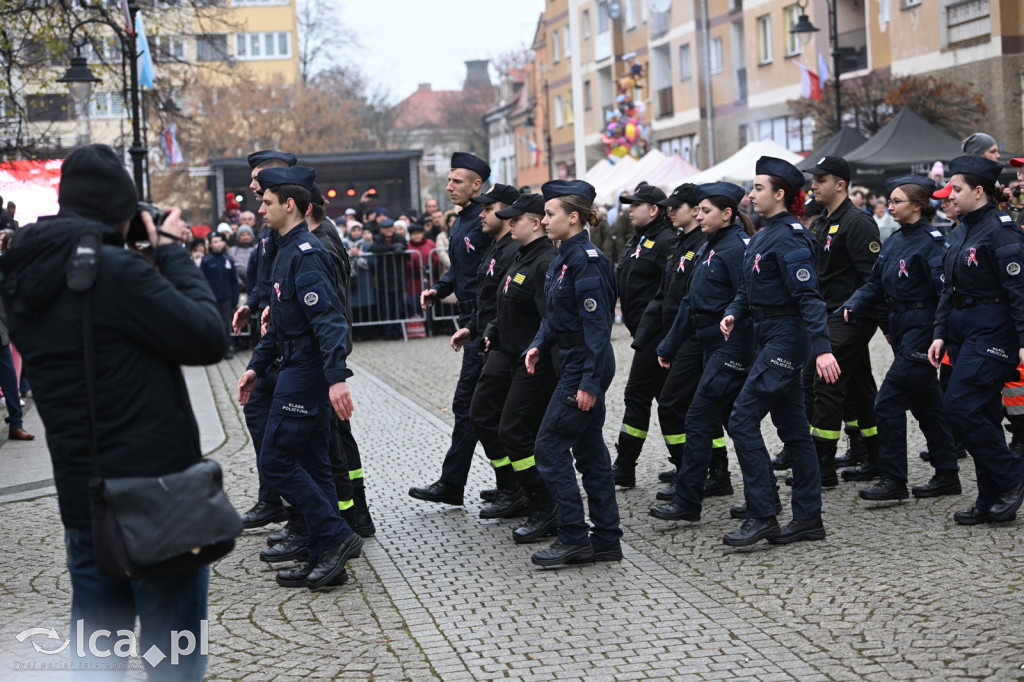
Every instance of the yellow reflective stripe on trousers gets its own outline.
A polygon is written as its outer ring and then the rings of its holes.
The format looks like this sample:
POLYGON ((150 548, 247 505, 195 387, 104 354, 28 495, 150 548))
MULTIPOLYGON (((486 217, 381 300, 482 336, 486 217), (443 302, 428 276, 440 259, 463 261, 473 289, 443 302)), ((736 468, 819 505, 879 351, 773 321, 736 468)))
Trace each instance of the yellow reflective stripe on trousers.
POLYGON ((848 426, 852 428, 858 428, 859 426, 858 420, 851 420, 853 421, 849 421, 845 422, 846 426, 848 426))
POLYGON ((812 435, 825 440, 839 440, 841 436, 841 432, 822 429, 813 426, 811 430, 812 435))
POLYGON ((348 500, 340 501, 339 500, 338 505, 339 510, 343 511, 350 508, 354 505, 354 501, 351 499, 348 500))
POLYGON ((351 470, 350 469, 349 474, 350 480, 353 480, 363 478, 363 470, 361 469, 351 470))
POLYGON ((860 432, 863 437, 870 437, 877 436, 878 431, 877 427, 873 427, 866 429, 861 429, 860 432))
POLYGON ((726 440, 724 436, 722 437, 713 439, 712 444, 713 448, 722 448, 726 447, 726 440))
POLYGON ((648 432, 629 426, 623 423, 619 431, 625 433, 635 438, 642 439, 646 439, 648 432))
POLYGON ((667 445, 681 444, 685 444, 686 440, 686 433, 682 434, 678 434, 664 435, 664 439, 667 445))
POLYGON ((535 456, 530 456, 530 457, 515 461, 511 461, 512 468, 516 471, 522 471, 534 466, 535 466, 535 456))
POLYGON ((503 458, 498 460, 491 460, 492 467, 497 468, 508 465, 510 464, 510 460, 507 456, 503 458))

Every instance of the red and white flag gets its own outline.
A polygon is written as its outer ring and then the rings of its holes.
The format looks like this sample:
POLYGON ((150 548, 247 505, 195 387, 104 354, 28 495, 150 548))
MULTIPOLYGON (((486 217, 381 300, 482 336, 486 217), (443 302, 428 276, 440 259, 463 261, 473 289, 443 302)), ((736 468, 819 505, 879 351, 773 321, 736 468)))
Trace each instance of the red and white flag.
POLYGON ((183 162, 183 156, 180 147, 176 138, 176 124, 171 123, 168 128, 163 131, 161 137, 163 146, 168 162, 173 166, 183 162))
POLYGON ((125 31, 130 35, 135 35, 135 26, 132 20, 127 0, 120 0, 120 7, 123 13, 125 24, 125 31))
POLYGON ((807 67, 801 64, 797 63, 800 68, 802 73, 801 88, 801 97, 820 101, 822 97, 821 82, 819 75, 813 72, 807 67))

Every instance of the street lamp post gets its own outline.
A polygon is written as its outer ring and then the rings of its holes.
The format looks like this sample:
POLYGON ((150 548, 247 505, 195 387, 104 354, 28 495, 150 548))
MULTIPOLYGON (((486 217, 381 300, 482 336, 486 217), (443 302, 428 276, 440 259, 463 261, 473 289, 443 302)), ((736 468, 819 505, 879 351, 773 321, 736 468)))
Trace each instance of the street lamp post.
MULTIPOLYGON (((835 98, 835 111, 836 131, 840 130, 842 125, 841 91, 840 84, 840 67, 842 54, 838 45, 837 14, 836 0, 825 0, 828 12, 829 30, 829 40, 833 62, 833 71, 835 98)), ((800 12, 797 23, 790 29, 790 33, 799 35, 803 38, 809 39, 811 34, 820 30, 811 23, 806 13, 807 1, 798 1, 797 5, 800 12)))
MULTIPOLYGON (((138 80, 137 39, 134 29, 138 5, 131 0, 128 5, 132 30, 128 30, 105 18, 91 18, 80 21, 71 28, 70 41, 76 50, 76 56, 72 58, 71 66, 57 82, 67 83, 73 99, 77 102, 81 99, 85 101, 86 112, 93 83, 102 82, 93 73, 86 59, 80 54, 87 38, 81 38, 76 41, 75 35, 83 26, 93 23, 105 25, 113 29, 121 43, 122 62, 128 66, 130 82, 128 86, 130 93, 133 137, 131 146, 128 151, 132 159, 134 183, 140 198, 147 196, 143 187, 144 163, 148 152, 141 135, 140 97, 138 80)), ((81 130, 77 136, 82 137, 81 130)))

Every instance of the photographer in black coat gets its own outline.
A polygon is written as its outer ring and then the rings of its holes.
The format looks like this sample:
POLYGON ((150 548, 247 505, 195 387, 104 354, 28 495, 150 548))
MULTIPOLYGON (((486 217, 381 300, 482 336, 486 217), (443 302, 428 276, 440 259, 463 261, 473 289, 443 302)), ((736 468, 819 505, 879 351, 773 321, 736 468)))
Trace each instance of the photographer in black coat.
MULTIPOLYGON (((89 481, 91 473, 84 356, 82 296, 67 287, 68 262, 83 231, 93 231, 102 239, 96 280, 92 288, 95 343, 96 440, 101 473, 104 477, 155 476, 184 470, 202 456, 190 435, 197 429, 179 365, 217 363, 226 353, 226 338, 217 304, 205 278, 179 243, 185 226, 177 209, 170 209, 158 230, 149 214, 142 213, 153 262, 138 250, 126 249, 124 237, 139 204, 135 188, 118 155, 107 145, 88 145, 70 154, 63 163, 59 192, 59 212, 17 232, 10 250, 0 258, 4 298, 12 338, 22 351, 45 430, 52 461, 66 543, 72 590, 72 665, 104 662, 88 643, 94 631, 134 630, 136 615, 140 618, 143 638, 167 652, 172 631, 198 633, 207 610, 208 566, 157 579, 119 582, 105 578, 97 567, 90 524, 89 481), (80 646, 87 658, 77 658, 80 646)), ((174 669, 167 658, 154 668, 144 660, 150 678, 202 679, 206 660, 197 645, 193 654, 181 657, 174 669)))

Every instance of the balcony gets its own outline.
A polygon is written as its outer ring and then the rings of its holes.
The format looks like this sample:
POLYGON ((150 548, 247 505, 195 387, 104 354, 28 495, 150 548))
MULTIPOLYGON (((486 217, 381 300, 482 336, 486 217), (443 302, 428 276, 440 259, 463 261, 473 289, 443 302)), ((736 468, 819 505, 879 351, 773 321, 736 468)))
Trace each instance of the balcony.
POLYGON ((657 118, 665 118, 674 115, 673 92, 673 88, 669 86, 656 91, 657 109, 657 118))
POLYGON ((611 31, 605 31, 607 32, 594 34, 594 58, 595 62, 599 62, 612 56, 612 35, 611 31))
POLYGON ((650 15, 650 38, 654 40, 666 34, 670 27, 670 12, 657 12, 652 9, 650 15))
POLYGON ((861 28, 839 33, 837 43, 838 50, 840 54, 840 74, 868 68, 867 41, 866 28, 861 28))

